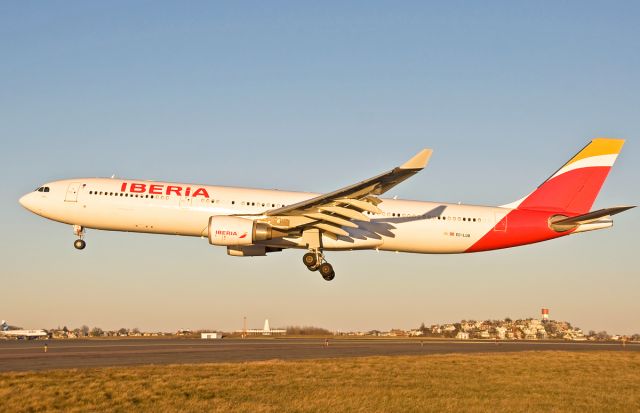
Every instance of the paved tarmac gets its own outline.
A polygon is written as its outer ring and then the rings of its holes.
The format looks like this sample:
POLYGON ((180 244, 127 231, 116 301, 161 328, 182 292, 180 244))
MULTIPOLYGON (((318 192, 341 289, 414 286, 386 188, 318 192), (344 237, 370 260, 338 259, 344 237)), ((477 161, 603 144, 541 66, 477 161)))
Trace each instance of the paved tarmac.
POLYGON ((488 353, 554 350, 561 351, 640 351, 640 344, 628 343, 623 347, 621 343, 529 341, 476 341, 401 339, 329 339, 327 347, 324 339, 266 338, 207 340, 195 339, 141 338, 134 339, 48 340, 21 341, 13 340, 0 341, 0 371, 19 371, 135 365, 232 362, 241 362, 278 359, 283 360, 293 360, 392 355, 416 355, 458 353, 488 353), (47 342, 47 353, 43 351, 47 342))

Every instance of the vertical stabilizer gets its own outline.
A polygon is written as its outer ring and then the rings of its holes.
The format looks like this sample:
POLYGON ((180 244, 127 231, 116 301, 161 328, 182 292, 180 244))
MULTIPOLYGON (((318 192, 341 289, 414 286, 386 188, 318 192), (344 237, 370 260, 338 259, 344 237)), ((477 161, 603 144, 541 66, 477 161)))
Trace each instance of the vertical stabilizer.
POLYGON ((606 138, 594 139, 528 196, 517 202, 508 206, 513 208, 533 210, 561 211, 570 213, 581 214, 588 212, 592 206, 608 174, 623 146, 625 140, 606 138))

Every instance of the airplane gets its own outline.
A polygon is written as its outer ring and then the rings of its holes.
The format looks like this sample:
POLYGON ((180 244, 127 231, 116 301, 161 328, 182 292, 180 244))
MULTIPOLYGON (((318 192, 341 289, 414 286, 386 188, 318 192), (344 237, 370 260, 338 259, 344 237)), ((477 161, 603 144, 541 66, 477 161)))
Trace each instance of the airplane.
POLYGON ((48 337, 49 335, 46 331, 41 329, 37 330, 25 330, 21 329, 15 330, 10 330, 9 326, 5 320, 2 320, 2 324, 0 326, 0 334, 9 337, 15 337, 18 339, 34 339, 44 337, 48 337))
POLYGON ((621 206, 589 211, 624 143, 623 139, 595 138, 530 194, 515 202, 500 206, 485 206, 380 198, 383 194, 420 171, 428 164, 432 149, 423 149, 402 165, 376 176, 326 194, 110 178, 76 178, 47 183, 20 198, 20 204, 37 215, 73 226, 76 249, 81 250, 87 246, 84 237, 86 229, 177 235, 207 238, 211 245, 226 247, 230 256, 260 256, 290 248, 306 250, 302 261, 309 270, 318 271, 327 282, 335 278, 335 271, 325 256, 325 251, 375 250, 433 254, 470 253, 526 245, 582 232, 612 227, 612 216, 635 206, 621 206))

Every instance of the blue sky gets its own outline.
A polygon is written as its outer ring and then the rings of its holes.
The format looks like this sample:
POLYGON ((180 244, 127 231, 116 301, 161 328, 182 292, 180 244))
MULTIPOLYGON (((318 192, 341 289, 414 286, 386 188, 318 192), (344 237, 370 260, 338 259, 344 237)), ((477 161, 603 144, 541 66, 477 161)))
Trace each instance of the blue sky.
POLYGON ((89 231, 85 252, 74 251, 72 229, 28 213, 17 204, 18 197, 50 179, 109 176, 326 192, 394 167, 424 146, 435 149, 429 168, 389 193, 404 198, 496 205, 510 202, 528 193, 594 136, 622 137, 628 141, 594 207, 638 203, 640 104, 640 7, 637 2, 492 2, 481 4, 462 2, 226 2, 108 2, 0 3, 0 170, 5 178, 0 206, 1 289, 0 316, 25 327, 90 324, 105 328, 136 327, 148 329, 205 328, 240 329, 243 315, 258 328, 267 316, 273 325, 316 325, 336 330, 405 327, 455 320, 537 316, 542 305, 551 308, 551 318, 570 320, 583 328, 623 333, 640 332, 640 272, 637 261, 639 223, 635 209, 617 217, 614 228, 521 248, 473 255, 439 256, 365 252, 329 254, 338 276, 331 284, 303 268, 300 251, 290 251, 263 258, 233 258, 201 239, 89 231))

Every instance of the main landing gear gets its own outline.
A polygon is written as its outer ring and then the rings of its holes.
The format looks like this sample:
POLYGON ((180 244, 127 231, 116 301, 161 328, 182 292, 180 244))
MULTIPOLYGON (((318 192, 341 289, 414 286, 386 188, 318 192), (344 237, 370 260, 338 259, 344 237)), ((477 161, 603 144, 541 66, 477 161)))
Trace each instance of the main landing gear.
POLYGON ((311 251, 303 255, 303 262, 307 268, 311 271, 319 271, 321 275, 326 281, 330 281, 334 279, 335 275, 332 265, 327 262, 324 258, 324 256, 320 250, 309 250, 311 251))
POLYGON ((86 246, 86 243, 83 238, 84 238, 85 231, 83 227, 78 225, 74 225, 73 228, 74 234, 80 239, 75 240, 73 244, 75 248, 79 250, 83 250, 86 246))

